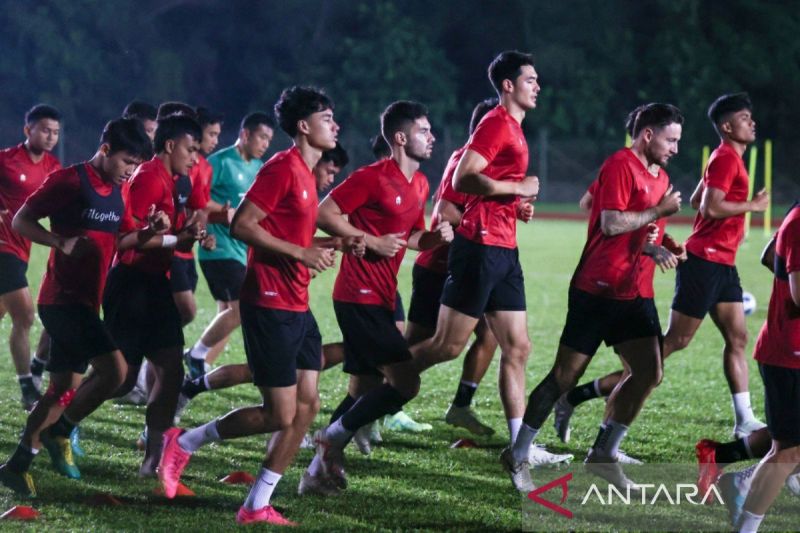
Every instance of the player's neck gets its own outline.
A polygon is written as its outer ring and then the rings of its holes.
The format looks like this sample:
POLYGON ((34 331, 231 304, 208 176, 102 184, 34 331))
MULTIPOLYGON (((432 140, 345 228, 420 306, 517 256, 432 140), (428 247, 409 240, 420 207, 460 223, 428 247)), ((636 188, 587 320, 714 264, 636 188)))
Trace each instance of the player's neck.
POLYGON ((398 148, 397 150, 393 150, 392 158, 397 164, 400 170, 409 182, 412 180, 414 175, 418 170, 421 162, 406 155, 404 151, 398 148))
POLYGON ((748 147, 748 144, 737 141, 727 137, 722 138, 722 142, 727 145, 734 149, 741 158, 748 147))
POLYGON ((524 109, 515 102, 513 100, 510 95, 504 94, 501 99, 500 105, 520 124, 525 119, 526 110, 524 109))
POLYGON ((237 151, 242 159, 246 162, 250 162, 252 158, 243 148, 242 144, 241 139, 237 139, 237 140, 234 146, 237 151))
POLYGON ((102 180, 107 183, 112 182, 105 174, 103 171, 103 166, 102 162, 104 157, 101 152, 98 151, 88 162, 88 163, 102 180))
POLYGON ((319 161, 322 155, 322 149, 313 146, 308 142, 308 138, 302 134, 295 137, 294 142, 295 147, 298 149, 302 158, 311 171, 319 161))
POLYGON ((31 160, 35 163, 39 163, 43 159, 45 154, 45 150, 37 150, 31 147, 30 143, 27 139, 24 143, 25 148, 31 160))
POLYGON ((167 172, 174 177, 174 173, 172 171, 172 167, 170 155, 166 151, 156 154, 156 158, 160 160, 164 166, 167 172))
POLYGON ((640 143, 635 142, 631 145, 630 150, 635 156, 649 172, 652 164, 647 158, 645 154, 644 148, 640 143))

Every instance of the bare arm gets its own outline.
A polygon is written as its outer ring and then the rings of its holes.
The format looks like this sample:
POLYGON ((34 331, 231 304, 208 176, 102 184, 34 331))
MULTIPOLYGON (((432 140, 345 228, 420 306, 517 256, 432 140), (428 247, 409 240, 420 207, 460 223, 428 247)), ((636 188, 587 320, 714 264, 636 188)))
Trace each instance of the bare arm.
POLYGON ((453 178, 453 189, 459 192, 481 196, 516 195, 526 197, 531 197, 538 194, 538 179, 534 176, 529 176, 519 182, 495 180, 481 173, 488 165, 488 161, 482 156, 476 152, 468 149, 460 159, 453 178))
POLYGON ((593 197, 590 191, 586 191, 579 201, 579 207, 582 211, 587 212, 591 212, 593 197))
POLYGON ((711 187, 703 191, 699 209, 703 217, 713 219, 721 219, 742 214, 749 212, 763 212, 767 207, 769 200, 768 193, 763 189, 754 196, 753 200, 741 202, 731 202, 725 200, 725 194, 722 190, 711 187))
POLYGON ((330 194, 322 202, 319 207, 317 222, 318 227, 330 235, 346 238, 363 238, 368 249, 383 257, 392 257, 401 249, 407 245, 402 233, 375 236, 367 233, 353 226, 345 217, 341 209, 330 194))
POLYGON ((796 306, 800 307, 800 271, 796 271, 789 274, 789 282, 792 299, 795 305, 796 306))
POLYGON ((702 196, 704 191, 703 179, 701 178, 698 183, 690 198, 690 206, 696 210, 700 208, 702 196))
POLYGON ((409 237, 408 242, 408 248, 416 250, 426 250, 446 244, 452 241, 454 235, 453 228, 449 222, 445 221, 441 221, 434 230, 430 231, 420 230, 413 231, 409 237))
POLYGON ((776 236, 773 236, 767 244, 762 252, 760 259, 761 264, 774 273, 774 260, 775 254, 776 236))
POLYGON ((652 207, 640 212, 630 211, 607 210, 605 209, 601 211, 601 230, 605 236, 615 236, 624 233, 636 230, 662 217, 671 215, 680 209, 680 191, 674 191, 671 184, 657 206, 652 207))
POLYGON ((456 204, 444 199, 440 199, 434 207, 433 214, 433 218, 437 218, 441 221, 447 221, 454 227, 459 227, 463 213, 463 212, 456 204))
POLYGON ((16 214, 12 221, 12 228, 24 237, 38 244, 54 248, 61 249, 65 239, 58 235, 47 230, 39 223, 38 219, 27 205, 23 205, 16 214))

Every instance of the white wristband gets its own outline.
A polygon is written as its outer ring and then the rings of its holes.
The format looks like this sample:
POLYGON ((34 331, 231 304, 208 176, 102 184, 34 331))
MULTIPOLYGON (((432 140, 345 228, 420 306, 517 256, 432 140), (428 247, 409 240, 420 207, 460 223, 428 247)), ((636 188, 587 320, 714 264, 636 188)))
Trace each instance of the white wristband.
POLYGON ((174 248, 176 245, 178 240, 177 236, 173 235, 163 235, 162 240, 161 247, 166 248, 174 248))

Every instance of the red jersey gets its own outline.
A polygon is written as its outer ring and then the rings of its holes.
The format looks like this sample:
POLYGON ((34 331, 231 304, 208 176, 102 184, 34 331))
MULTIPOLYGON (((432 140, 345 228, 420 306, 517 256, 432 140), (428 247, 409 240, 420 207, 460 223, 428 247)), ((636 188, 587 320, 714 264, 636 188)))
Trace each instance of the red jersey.
MULTIPOLYGON (((245 198, 268 214, 258 224, 274 237, 304 248, 311 247, 316 229, 318 202, 315 178, 296 147, 274 154, 259 171, 245 198)), ((266 308, 303 312, 308 310, 308 286, 311 278, 308 268, 299 261, 263 250, 249 247, 246 277, 241 292, 241 301, 266 308)))
MULTIPOLYGON (((329 193, 343 213, 349 215, 349 224, 374 236, 380 236, 391 233, 401 233, 403 239, 407 239, 413 230, 425 230, 424 207, 429 191, 429 186, 426 177, 417 170, 409 181, 402 172, 394 159, 388 158, 358 169, 329 193)), ((382 257, 368 250, 362 259, 349 254, 343 255, 341 267, 336 279, 332 295, 335 301, 383 306, 394 311, 397 288, 397 274, 405 252, 404 247, 392 258, 382 257)))
POLYGON ((52 247, 38 297, 38 304, 83 304, 99 310, 105 280, 116 246, 117 234, 134 230, 135 224, 125 211, 120 188, 112 183, 104 181, 90 164, 83 163, 52 173, 28 199, 26 204, 33 214, 39 218, 50 217, 51 231, 63 237, 86 236, 89 240, 88 252, 78 257, 68 256, 52 247))
MULTIPOLYGON (((202 154, 198 154, 198 161, 192 168, 189 175, 191 186, 191 193, 187 202, 187 207, 194 211, 204 209, 210 200, 211 181, 213 172, 211 165, 202 154)), ((184 259, 191 259, 194 257, 193 248, 187 252, 182 252, 176 249, 173 256, 184 259)))
MULTIPOLYGON (((528 148, 521 126, 502 106, 499 105, 484 116, 468 142, 467 148, 479 154, 490 163, 481 173, 492 179, 502 181, 522 181, 525 177, 528 166, 528 148)), ((505 196, 471 196, 467 202, 458 233, 468 239, 481 244, 509 248, 516 248, 516 205, 519 197, 513 195, 505 196)))
MULTIPOLYGON (((433 204, 436 205, 440 199, 444 199, 456 205, 459 209, 463 210, 469 197, 467 194, 457 192, 453 189, 452 182, 456 167, 466 149, 466 145, 453 152, 446 166, 441 180, 433 198, 433 204)), ((449 250, 449 245, 445 244, 432 249, 421 251, 417 256, 415 263, 430 270, 443 274, 447 272, 447 265, 449 250)), ((431 220, 430 227, 432 231, 440 222, 438 216, 434 216, 431 220)))
MULTIPOLYGON (((693 230, 686 243, 687 251, 706 260, 733 266, 738 248, 744 236, 744 214, 718 219, 705 218, 698 211, 694 223, 693 230)), ((749 178, 741 156, 729 145, 722 142, 711 155, 703 177, 703 187, 719 189, 725 193, 724 201, 732 202, 744 202, 748 200, 749 186, 749 178)))
POLYGON ((794 302, 791 296, 789 281, 789 274, 800 271, 800 202, 795 202, 782 223, 777 236, 775 251, 773 288, 769 304, 767 319, 760 331, 754 350, 754 358, 764 364, 800 370, 800 308, 794 302))
POLYGON ((669 185, 668 175, 660 168, 658 176, 653 176, 628 147, 616 152, 605 161, 600 171, 593 199, 586 244, 571 284, 579 290, 607 298, 625 300, 641 297, 652 297, 652 276, 649 289, 643 294, 641 284, 648 279, 650 269, 654 267, 652 259, 642 254, 648 231, 646 226, 634 231, 610 237, 603 235, 600 224, 601 212, 605 210, 642 212, 658 204, 669 185))
MULTIPOLYGON (((161 160, 155 155, 151 160, 141 164, 136 170, 123 191, 126 206, 126 215, 133 218, 138 229, 147 226, 147 215, 151 205, 155 205, 156 211, 162 210, 169 218, 171 225, 170 234, 177 234, 185 215, 177 206, 179 200, 176 187, 179 176, 172 176, 161 160)), ((117 255, 115 261, 134 267, 149 273, 166 274, 170 269, 174 248, 156 248, 158 249, 141 250, 131 249, 117 255)))
POLYGON ((29 260, 31 242, 20 235, 12 228, 13 217, 29 196, 40 187, 49 173, 62 168, 57 158, 47 151, 38 163, 33 162, 24 144, 20 144, 0 151, 0 211, 9 211, 0 216, 0 253, 11 254, 26 262, 29 260))

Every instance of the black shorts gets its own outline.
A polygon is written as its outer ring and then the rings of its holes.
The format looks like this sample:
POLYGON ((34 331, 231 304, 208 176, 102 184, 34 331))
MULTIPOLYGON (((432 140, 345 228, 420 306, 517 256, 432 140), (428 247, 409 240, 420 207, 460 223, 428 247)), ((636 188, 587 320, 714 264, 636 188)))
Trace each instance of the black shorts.
POLYGON ((436 272, 415 263, 412 270, 412 290, 408 316, 410 322, 423 326, 431 330, 435 330, 437 324, 441 298, 444 285, 448 274, 436 272))
POLYGON ((661 338, 661 329, 658 315, 653 298, 638 298, 631 300, 618 300, 597 296, 570 286, 569 290, 567 319, 559 343, 592 358, 602 342, 611 347, 627 341, 641 338, 656 337, 661 338))
POLYGON ((441 304, 478 319, 485 313, 496 311, 524 311, 526 307, 524 281, 517 248, 511 249, 500 247, 483 245, 469 240, 457 233, 451 244, 448 259, 448 275, 441 297, 441 304))
POLYGON ((82 374, 86 372, 90 360, 98 356, 108 354, 118 349, 107 328, 96 311, 89 306, 78 304, 63 304, 53 305, 39 304, 38 313, 43 325, 50 337, 49 358, 46 368, 50 373, 60 373, 71 372, 82 374))
POLYGON ((357 375, 382 375, 378 367, 408 360, 412 358, 407 342, 396 326, 392 311, 382 306, 350 303, 334 301, 333 305, 339 327, 343 334, 344 354, 343 370, 347 373, 357 375))
POLYGON ((393 315, 395 322, 405 322, 405 311, 401 295, 398 290, 396 293, 395 307, 393 315))
POLYGON ((151 274, 123 264, 118 264, 109 271, 103 298, 104 321, 130 366, 140 366, 143 358, 161 349, 182 347, 184 343, 181 318, 173 298, 169 280, 162 274, 151 274))
POLYGON ((676 273, 676 283, 672 309, 691 317, 702 319, 717 303, 742 302, 743 294, 739 277, 736 267, 708 261, 689 253, 687 260, 678 265, 676 273))
POLYGON ((262 387, 287 387, 297 384, 297 370, 307 370, 320 371, 322 345, 321 336, 315 319, 311 311, 298 312, 266 308, 243 303, 240 306, 243 341, 249 367, 253 376, 254 385, 262 387))
POLYGON ((768 430, 772 439, 785 442, 792 446, 800 446, 800 369, 794 369, 759 363, 759 368, 765 388, 765 407, 768 430))
POLYGON ((0 253, 0 296, 28 286, 26 275, 28 263, 20 259, 15 255, 8 253, 0 253))
POLYGON ((194 292, 196 289, 198 281, 198 275, 194 258, 190 259, 186 259, 177 257, 173 257, 170 272, 170 285, 173 293, 189 291, 194 292))
POLYGON ((241 287, 244 281, 246 272, 246 266, 236 260, 230 259, 221 259, 219 260, 208 260, 200 261, 200 267, 206 279, 210 292, 216 301, 229 302, 239 300, 241 287))

